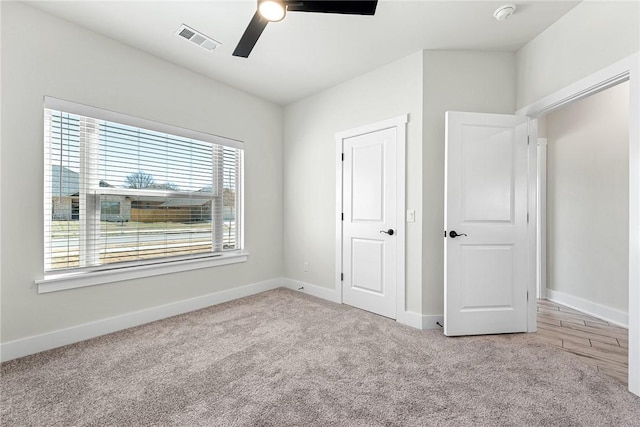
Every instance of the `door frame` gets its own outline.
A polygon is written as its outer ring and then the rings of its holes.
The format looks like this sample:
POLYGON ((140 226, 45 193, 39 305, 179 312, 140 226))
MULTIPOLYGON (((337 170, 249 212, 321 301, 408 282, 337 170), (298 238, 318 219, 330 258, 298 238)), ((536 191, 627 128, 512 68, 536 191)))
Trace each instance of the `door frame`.
MULTIPOLYGON (((528 116, 531 120, 533 129, 537 131, 537 118, 573 102, 629 80, 630 99, 629 112, 629 354, 629 367, 628 388, 630 392, 640 396, 640 234, 640 51, 617 62, 523 108, 518 110, 515 114, 528 116)), ((537 180, 537 169, 534 174, 529 176, 534 186, 537 180)), ((531 251, 536 254, 535 237, 531 241, 531 251)), ((537 277, 533 276, 534 284, 537 277)))
POLYGON ((537 218, 537 243, 537 267, 537 298, 543 299, 547 297, 546 292, 546 271, 547 267, 546 262, 546 253, 547 205, 546 199, 547 197, 547 181, 546 177, 547 165, 547 138, 537 138, 537 208, 536 212, 537 218))
POLYGON ((406 204, 406 124, 408 120, 408 114, 398 116, 339 132, 335 134, 336 152, 336 230, 335 243, 336 263, 335 278, 336 288, 339 292, 338 302, 343 303, 342 263, 343 259, 343 223, 342 219, 343 207, 343 140, 348 138, 396 127, 396 207, 397 215, 396 238, 397 243, 396 266, 396 313, 395 320, 401 323, 406 323, 406 291, 405 274, 406 264, 405 260, 406 230, 405 212, 406 204))

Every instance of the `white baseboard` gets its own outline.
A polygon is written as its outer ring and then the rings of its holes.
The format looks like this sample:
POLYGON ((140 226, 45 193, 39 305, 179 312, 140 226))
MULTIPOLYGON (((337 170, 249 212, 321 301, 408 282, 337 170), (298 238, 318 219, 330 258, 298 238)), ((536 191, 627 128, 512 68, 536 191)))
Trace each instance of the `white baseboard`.
POLYGON ((617 325, 628 328, 629 322, 629 317, 628 313, 623 311, 606 306, 578 297, 559 291, 547 288, 546 291, 546 298, 549 300, 566 306, 617 325))
POLYGON ((282 278, 282 286, 294 290, 333 302, 337 303, 341 303, 340 295, 338 290, 319 286, 298 280, 287 278, 282 278))
POLYGON ((436 323, 439 322, 442 326, 445 318, 441 315, 422 315, 414 312, 406 311, 397 315, 397 322, 409 326, 422 330, 435 329, 441 329, 443 328, 436 323))
POLYGON ((207 307, 281 287, 283 283, 282 277, 197 297, 101 320, 22 339, 7 342, 0 344, 0 361, 5 361, 74 343, 121 330, 207 307))
POLYGON ((422 329, 426 330, 429 329, 443 330, 444 324, 444 315, 422 315, 422 329))
POLYGON ((396 320, 398 323, 418 329, 423 329, 423 323, 422 318, 423 316, 417 313, 408 311, 402 312, 396 312, 396 320))

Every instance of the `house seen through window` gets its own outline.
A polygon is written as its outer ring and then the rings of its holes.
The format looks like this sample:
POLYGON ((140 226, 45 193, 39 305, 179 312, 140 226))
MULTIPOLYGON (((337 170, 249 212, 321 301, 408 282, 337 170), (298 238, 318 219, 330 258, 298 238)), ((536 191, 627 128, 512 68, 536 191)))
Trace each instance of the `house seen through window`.
POLYGON ((242 149, 232 144, 216 143, 53 109, 45 108, 45 271, 89 268, 177 260, 199 256, 213 255, 240 249, 240 193, 242 149))

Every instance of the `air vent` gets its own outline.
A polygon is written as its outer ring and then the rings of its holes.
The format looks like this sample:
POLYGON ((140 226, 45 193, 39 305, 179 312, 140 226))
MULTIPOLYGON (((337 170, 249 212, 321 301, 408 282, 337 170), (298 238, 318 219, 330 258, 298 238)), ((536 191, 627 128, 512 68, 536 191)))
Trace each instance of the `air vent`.
POLYGON ((187 40, 211 52, 215 50, 221 43, 191 28, 183 24, 182 24, 178 30, 176 31, 176 35, 187 40))

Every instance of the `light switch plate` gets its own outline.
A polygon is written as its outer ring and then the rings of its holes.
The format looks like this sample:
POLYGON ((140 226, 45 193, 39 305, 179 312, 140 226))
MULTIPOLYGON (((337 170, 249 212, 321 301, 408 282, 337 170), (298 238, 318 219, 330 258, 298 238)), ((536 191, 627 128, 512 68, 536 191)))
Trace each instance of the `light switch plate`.
POLYGON ((406 221, 409 222, 415 222, 415 210, 407 210, 406 217, 406 221))

